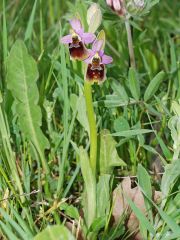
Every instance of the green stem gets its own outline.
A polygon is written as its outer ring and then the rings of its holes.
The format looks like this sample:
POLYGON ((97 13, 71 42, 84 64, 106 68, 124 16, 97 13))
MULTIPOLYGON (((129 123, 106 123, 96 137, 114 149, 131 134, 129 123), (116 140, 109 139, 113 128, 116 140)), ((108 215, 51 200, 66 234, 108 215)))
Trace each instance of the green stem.
POLYGON ((128 46, 129 51, 130 63, 131 67, 136 68, 135 56, 134 51, 133 42, 132 38, 131 27, 128 19, 126 19, 125 22, 126 30, 127 34, 128 46))
POLYGON ((94 110, 93 106, 92 95, 92 90, 91 83, 90 83, 87 81, 85 81, 84 88, 84 92, 86 103, 87 115, 89 124, 90 132, 90 164, 94 175, 96 175, 96 169, 97 151, 97 135, 96 122, 94 110))

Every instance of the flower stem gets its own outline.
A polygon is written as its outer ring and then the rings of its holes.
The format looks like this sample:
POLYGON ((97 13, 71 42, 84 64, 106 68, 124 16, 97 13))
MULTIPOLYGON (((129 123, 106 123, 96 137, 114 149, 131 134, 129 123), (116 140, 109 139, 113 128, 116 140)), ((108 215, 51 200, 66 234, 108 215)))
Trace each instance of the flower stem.
POLYGON ((129 51, 130 63, 131 67, 136 68, 135 56, 134 52, 133 43, 131 29, 131 25, 130 27, 129 21, 127 18, 125 21, 126 30, 127 34, 128 46, 129 51))
POLYGON ((90 132, 90 164, 94 175, 96 175, 96 169, 97 151, 97 134, 96 123, 94 110, 93 106, 92 95, 92 90, 91 83, 90 83, 87 81, 85 81, 84 88, 84 92, 86 103, 87 115, 89 124, 90 132))

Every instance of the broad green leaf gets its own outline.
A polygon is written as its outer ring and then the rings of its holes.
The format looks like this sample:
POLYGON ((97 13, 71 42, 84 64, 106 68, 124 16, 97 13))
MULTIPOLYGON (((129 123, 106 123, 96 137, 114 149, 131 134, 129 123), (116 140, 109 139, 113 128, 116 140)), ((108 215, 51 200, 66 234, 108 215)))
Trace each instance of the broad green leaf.
POLYGON ((104 217, 99 217, 95 219, 92 224, 89 230, 90 232, 91 230, 94 234, 96 232, 97 233, 105 226, 106 222, 106 218, 104 217))
POLYGON ((128 121, 123 117, 121 116, 122 117, 118 117, 114 122, 114 130, 117 132, 126 131, 124 130, 129 130, 130 128, 128 121))
POLYGON ((114 81, 112 83, 112 87, 114 91, 118 96, 120 99, 120 100, 124 100, 123 101, 128 103, 129 102, 129 98, 124 87, 118 82, 118 83, 114 81))
POLYGON ((152 233, 153 236, 155 236, 155 231, 153 227, 145 216, 141 211, 134 203, 130 198, 126 197, 127 201, 131 208, 133 212, 134 212, 140 223, 143 227, 143 228, 147 229, 150 233, 152 233))
POLYGON ((161 83, 164 78, 165 74, 164 71, 159 72, 153 79, 152 79, 147 88, 144 95, 144 100, 147 101, 156 93, 159 88, 159 87, 161 83))
POLYGON ((85 205, 84 209, 85 219, 88 227, 90 227, 95 218, 96 214, 96 184, 94 175, 93 175, 88 156, 86 150, 81 147, 80 147, 79 151, 81 170, 85 186, 85 192, 84 205, 85 205))
POLYGON ((49 226, 44 230, 35 236, 34 240, 75 240, 75 239, 72 234, 71 234, 67 228, 62 225, 55 225, 53 226, 49 226))
POLYGON ((110 182, 111 176, 107 174, 104 174, 99 176, 99 180, 97 186, 97 217, 105 217, 109 213, 110 207, 110 182), (102 200, 103 198, 103 202, 102 200))
POLYGON ((37 65, 34 59, 29 55, 25 46, 23 42, 18 39, 13 46, 10 52, 7 62, 7 84, 8 88, 11 92, 15 100, 16 108, 16 113, 17 113, 20 126, 22 132, 25 136, 33 145, 37 151, 42 161, 43 167, 47 170, 48 168, 45 163, 44 156, 44 150, 49 147, 49 143, 47 139, 43 133, 41 129, 42 121, 42 115, 40 107, 38 105, 39 98, 39 94, 36 82, 38 78, 38 72, 37 65))
POLYGON ((60 205, 60 209, 66 212, 64 213, 71 218, 73 218, 77 220, 79 220, 79 213, 77 209, 77 208, 72 205, 69 205, 69 204, 65 202, 66 203, 63 203, 60 205))
POLYGON ((130 137, 143 134, 149 133, 153 132, 153 130, 145 129, 134 129, 132 130, 128 130, 115 133, 111 134, 113 136, 130 137))
POLYGON ((100 134, 100 154, 99 163, 100 173, 103 174, 110 174, 115 166, 126 166, 126 164, 118 155, 116 148, 117 143, 116 142, 113 138, 108 130, 102 130, 100 134))
POLYGON ((134 99, 139 100, 140 96, 140 86, 138 77, 137 73, 135 69, 131 67, 129 70, 128 80, 129 82, 129 88, 134 99))

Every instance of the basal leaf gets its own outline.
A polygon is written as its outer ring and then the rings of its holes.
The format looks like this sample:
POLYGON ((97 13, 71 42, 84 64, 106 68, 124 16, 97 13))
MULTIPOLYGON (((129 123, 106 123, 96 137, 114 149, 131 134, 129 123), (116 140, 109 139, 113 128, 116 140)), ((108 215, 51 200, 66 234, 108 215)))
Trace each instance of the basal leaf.
POLYGON ((44 156, 44 150, 49 147, 49 143, 47 139, 43 133, 41 129, 42 121, 42 115, 40 107, 38 105, 39 98, 39 94, 36 82, 38 78, 38 72, 37 65, 35 61, 28 53, 24 43, 18 39, 13 46, 10 52, 7 62, 7 84, 8 88, 11 92, 15 100, 16 108, 16 113, 17 113, 21 130, 27 139, 33 144, 39 155, 42 162, 43 166, 47 171, 47 167, 45 163, 44 156))
POLYGON ((108 213, 110 209, 110 183, 111 175, 105 174, 104 174, 99 177, 99 181, 97 185, 97 217, 103 217, 107 216, 108 213), (103 202, 102 200, 103 198, 103 202))

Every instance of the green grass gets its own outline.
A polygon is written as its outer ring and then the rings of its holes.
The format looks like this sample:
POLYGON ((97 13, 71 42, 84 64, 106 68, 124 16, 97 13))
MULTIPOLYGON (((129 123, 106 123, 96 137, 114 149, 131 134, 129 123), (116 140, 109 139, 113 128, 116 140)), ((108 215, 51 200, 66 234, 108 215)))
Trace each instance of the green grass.
POLYGON ((113 57, 113 64, 107 66, 107 80, 101 85, 93 84, 92 89, 93 104, 96 117, 98 140, 97 159, 98 163, 96 181, 88 162, 91 143, 89 139, 89 130, 84 93, 84 79, 81 62, 70 61, 68 49, 59 42, 59 38, 67 34, 69 30, 69 20, 78 12, 84 23, 86 19, 86 13, 91 1, 78 0, 74 1, 38 0, 31 1, 3 0, 0 4, 0 163, 0 238, 5 239, 42 239, 50 235, 57 239, 56 233, 61 234, 64 240, 69 239, 75 239, 64 226, 68 222, 72 223, 86 235, 85 239, 134 239, 132 233, 127 229, 126 220, 129 216, 128 212, 132 209, 139 221, 139 227, 144 239, 164 240, 171 239, 180 239, 180 191, 179 187, 180 177, 179 143, 180 129, 179 121, 180 115, 180 40, 179 17, 180 2, 176 0, 162 0, 150 9, 148 13, 143 16, 135 17, 130 21, 131 25, 136 64, 136 71, 130 65, 126 31, 124 20, 113 13, 103 0, 98 0, 103 14, 103 21, 97 32, 103 29, 106 34, 106 41, 105 52, 113 57), (149 215, 145 216, 132 200, 127 198, 130 207, 119 220, 119 224, 114 225, 112 214, 114 204, 112 196, 113 191, 125 176, 135 176, 133 184, 140 186, 145 200, 145 206, 149 215), (162 199, 155 203, 153 197, 154 190, 162 191, 162 199), (58 225, 51 228, 47 226, 58 225))

